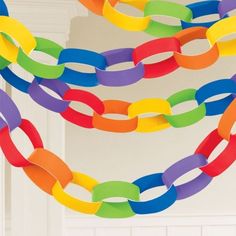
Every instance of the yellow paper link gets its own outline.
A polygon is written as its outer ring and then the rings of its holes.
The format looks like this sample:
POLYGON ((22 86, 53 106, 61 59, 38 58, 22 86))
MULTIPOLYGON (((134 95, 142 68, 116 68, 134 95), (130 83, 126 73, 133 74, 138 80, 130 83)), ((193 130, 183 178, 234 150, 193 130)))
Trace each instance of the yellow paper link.
POLYGON ((126 30, 135 31, 142 31, 146 29, 151 19, 149 16, 145 17, 137 17, 129 16, 118 11, 110 4, 109 0, 106 0, 104 4, 103 11, 103 15, 104 17, 115 25, 126 30))
MULTIPOLYGON (((19 45, 26 54, 29 54, 36 46, 36 41, 32 34, 30 32, 23 24, 16 20, 10 17, 4 16, 0 16, 0 32, 8 35, 13 39, 17 41, 19 45)), ((0 55, 6 59, 11 62, 16 62, 19 48, 9 41, 2 35, 0 35, 0 55)))
POLYGON ((217 44, 220 56, 235 56, 236 54, 236 39, 231 39, 233 40, 230 40, 226 42, 217 42, 217 44))
POLYGON ((90 192, 92 192, 93 188, 100 183, 96 180, 87 175, 80 173, 76 172, 73 172, 73 178, 72 183, 80 186, 84 188, 90 192))
POLYGON ((138 121, 138 125, 136 131, 139 132, 152 132, 164 129, 170 127, 170 125, 166 119, 164 118, 163 114, 171 114, 171 107, 168 101, 161 99, 150 98, 148 99, 144 99, 136 102, 130 105, 128 109, 128 117, 133 118, 142 114, 153 113, 159 113, 160 115, 155 116, 151 117, 139 118, 138 121))
POLYGON ((130 5, 138 9, 143 11, 145 7, 145 6, 149 0, 122 0, 119 2, 124 3, 128 5, 130 5))
POLYGON ((211 45, 217 44, 217 45, 219 49, 219 54, 222 56, 229 56, 236 55, 236 39, 232 39, 232 40, 218 42, 219 40, 228 35, 236 33, 236 16, 231 16, 233 17, 226 18, 221 20, 216 23, 208 29, 206 35, 211 45))
MULTIPOLYGON (((57 201, 63 205, 71 209, 82 213, 89 214, 96 214, 100 207, 102 203, 100 202, 89 202, 83 201, 74 197, 73 197, 64 191, 64 190, 58 181, 57 181, 53 187, 52 190, 52 194, 57 201)), ((80 186, 91 192, 93 189, 98 183, 96 180, 84 174, 73 172, 73 178, 72 183, 80 186)))

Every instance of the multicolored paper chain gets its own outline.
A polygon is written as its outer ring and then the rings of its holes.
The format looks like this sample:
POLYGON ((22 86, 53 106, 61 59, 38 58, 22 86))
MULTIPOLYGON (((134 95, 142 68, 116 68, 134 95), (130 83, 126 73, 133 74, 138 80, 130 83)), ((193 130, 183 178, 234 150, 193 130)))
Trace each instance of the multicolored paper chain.
MULTIPOLYGON (((236 135, 231 135, 231 129, 236 120, 236 99, 233 100, 224 113, 219 123, 218 128, 210 133, 201 143, 193 154, 175 163, 162 173, 156 173, 139 178, 132 183, 121 181, 112 181, 101 183, 89 176, 78 172, 74 172, 57 156, 44 148, 41 138, 37 130, 30 121, 21 118, 21 116, 15 104, 6 93, 0 90, 0 112, 5 119, 0 118, 0 146, 8 161, 12 165, 16 167, 22 167, 27 176, 40 188, 47 193, 51 195, 59 202, 70 209, 87 214, 94 214, 100 217, 111 218, 123 218, 130 217, 136 214, 147 214, 156 213, 164 210, 169 207, 177 201, 190 197, 201 191, 211 182, 213 178, 221 174, 234 163, 236 154, 236 135), (11 138, 11 132, 17 128, 20 128, 29 138, 34 148, 32 154, 26 159, 20 152, 14 144, 11 138), (87 202, 76 198, 65 192, 65 188, 71 183, 75 184, 91 192, 92 196, 92 202, 87 202), (161 196, 148 201, 140 201, 140 194, 148 190, 160 186, 165 186, 168 190, 161 196), (196 169, 201 169, 201 174, 189 182, 175 186, 175 181, 187 173, 196 169), (229 142, 226 147, 210 164, 207 160, 218 144, 225 139, 229 142), (115 197, 121 197, 129 200, 122 202, 111 202, 106 200, 115 197)), ((218 85, 225 84, 232 85, 236 88, 236 76, 231 80, 221 80, 213 82, 218 85)), ((211 86, 207 85, 204 90, 209 90, 211 86)), ((220 85, 217 89, 221 90, 220 85)), ((234 94, 229 96, 235 97, 234 94)))
MULTIPOLYGON (((27 28, 15 19, 8 17, 8 13, 2 0, 0 8, 5 9, 2 14, 6 16, 0 16, 0 25, 4 34, 0 36, 0 55, 3 55, 0 59, 0 73, 5 80, 13 86, 22 91, 29 94, 33 100, 50 110, 59 113, 67 120, 79 126, 89 128, 96 128, 102 130, 116 132, 130 132, 135 130, 141 132, 150 132, 160 130, 171 125, 175 127, 182 127, 193 124, 201 119, 206 115, 213 115, 222 113, 227 106, 232 101, 228 98, 219 102, 222 106, 215 106, 214 111, 208 107, 202 102, 206 101, 198 95, 200 92, 192 89, 179 92, 166 100, 160 99, 145 99, 132 104, 122 101, 102 101, 94 95, 88 92, 76 89, 70 89, 67 83, 88 87, 100 84, 107 86, 125 86, 136 82, 143 78, 152 78, 165 75, 175 70, 180 66, 191 69, 199 69, 204 68, 214 63, 220 55, 236 55, 236 44, 234 40, 224 42, 218 41, 224 36, 236 32, 236 17, 230 17, 217 22, 208 29, 203 27, 195 27, 186 29, 178 33, 173 37, 152 40, 139 46, 134 49, 130 48, 117 49, 105 52, 101 54, 87 50, 77 49, 64 49, 56 43, 50 40, 38 37, 34 38, 27 28), (209 51, 200 55, 190 56, 181 54, 181 47, 187 43, 200 38, 207 38, 212 46, 209 51), (181 115, 172 115, 171 111, 171 107, 187 100, 196 100, 200 106, 196 109, 181 115), (57 65, 48 65, 35 61, 28 55, 32 50, 43 52, 57 59, 58 61, 57 65), (17 63, 23 68, 34 75, 35 78, 32 83, 26 81, 15 74, 6 66, 13 62, 17 63), (96 67, 96 73, 84 73, 67 68, 65 64, 73 62, 85 64, 96 67), (173 51, 173 56, 163 61, 151 64, 143 64, 142 60, 153 55, 169 51, 173 51), (94 110, 93 116, 89 116, 76 111, 69 106, 72 101, 83 102, 94 110), (119 71, 108 71, 105 69, 112 65, 124 62, 132 60, 135 66, 131 69, 119 71), (102 115, 108 113, 116 113, 126 115, 131 119, 119 121, 105 118, 102 115), (51 89, 61 97, 61 100, 55 98, 45 92, 40 86, 45 86, 51 89), (137 118, 140 114, 154 112, 161 115, 148 118, 137 118), (14 45, 11 39, 13 39, 19 43, 20 47, 18 48, 14 45)), ((230 90, 230 93, 235 92, 230 90)))
MULTIPOLYGON (((111 86, 123 86, 136 82, 143 77, 150 78, 160 76, 171 72, 179 66, 194 69, 204 68, 215 62, 220 55, 236 55, 236 40, 223 42, 219 40, 223 37, 236 32, 236 17, 230 17, 221 20, 213 25, 209 29, 202 27, 196 27, 184 30, 169 38, 159 39, 148 42, 134 49, 117 49, 100 54, 86 50, 76 49, 64 49, 59 45, 47 39, 39 38, 34 38, 27 28, 15 19, 8 17, 8 12, 4 2, 0 0, 0 29, 2 33, 0 37, 0 61, 1 75, 12 85, 24 92, 28 92, 34 100, 48 109, 59 113, 66 119, 80 126, 84 127, 116 132, 129 132, 135 130, 141 132, 147 132, 159 130, 170 126, 179 127, 190 125, 200 120, 206 115, 215 115, 224 113, 219 123, 218 128, 210 133, 197 148, 194 154, 174 164, 162 173, 157 173, 143 177, 131 183, 120 181, 112 181, 101 183, 86 175, 73 171, 57 156, 44 148, 41 138, 37 130, 30 121, 23 119, 14 103, 7 94, 0 90, 0 146, 7 159, 13 166, 22 167, 29 178, 40 188, 65 206, 80 212, 110 218, 120 218, 129 217, 135 214, 147 214, 159 212, 169 207, 177 200, 185 199, 197 193, 206 187, 214 177, 218 176, 233 164, 236 155, 236 136, 231 134, 231 130, 236 120, 235 110, 236 106, 236 75, 231 79, 223 79, 206 84, 198 90, 192 89, 186 89, 171 96, 166 100, 154 98, 141 100, 133 103, 115 100, 102 101, 94 95, 88 92, 76 89, 70 89, 66 82, 86 86, 94 86, 100 84, 111 86), (188 42, 200 38, 207 38, 212 46, 208 53, 196 56, 186 56, 181 54, 180 47, 188 42), (15 146, 11 138, 11 132, 19 127, 28 136, 34 148, 33 152, 27 160, 15 146), (70 183, 81 186, 92 193, 92 202, 87 202, 70 196, 64 189, 70 183), (31 59, 28 55, 34 50, 46 53, 59 60, 55 66, 42 64, 31 59), (11 63, 17 63, 36 77, 31 84, 18 77, 7 66, 11 63), (192 111, 177 115, 172 115, 171 107, 189 100, 196 100, 199 106, 192 111), (144 202, 140 201, 140 196, 144 191, 160 186, 166 186, 167 192, 160 197, 144 202), (141 61, 147 57, 167 51, 173 51, 174 56, 164 61, 150 65, 143 65, 141 61), (69 62, 82 63, 96 67, 96 74, 88 74, 75 71, 65 67, 65 63, 69 62), (71 101, 77 101, 87 104, 95 111, 92 117, 78 112, 69 107, 71 101), (185 174, 199 167, 202 172, 198 177, 182 185, 176 186, 175 181, 185 174), (105 71, 107 67, 125 61, 133 61, 135 65, 133 69, 116 72, 105 71), (207 159, 222 140, 227 140, 228 144, 221 154, 216 157, 212 162, 208 163, 207 159), (108 113, 116 113, 129 116, 128 120, 112 120, 101 116, 108 113), (224 98, 211 102, 205 102, 209 97, 224 93, 230 94, 224 98), (60 96, 61 100, 55 98, 45 92, 40 86, 44 86, 54 91, 60 96), (108 202, 107 200, 114 197, 122 197, 128 200, 124 202, 108 202), (145 118, 137 117, 150 111, 161 115, 145 118), (14 44, 15 40, 20 44, 19 48, 14 44)), ((122 0, 139 8, 142 7, 151 14, 164 14, 168 6, 176 6, 172 13, 165 13, 174 16, 184 13, 186 17, 190 14, 188 9, 197 7, 195 17, 212 13, 213 9, 218 9, 222 18, 236 6, 231 0, 201 2, 190 5, 186 8, 169 2, 159 1, 144 1, 122 0)), ((119 1, 108 1, 90 0, 86 4, 100 4, 98 8, 109 15, 115 9, 111 6, 119 1)), ((137 26, 137 18, 128 25, 137 26)))
POLYGON ((102 16, 115 25, 123 29, 131 31, 143 31, 155 37, 169 37, 186 28, 200 26, 209 27, 218 21, 228 16, 227 13, 236 8, 236 4, 234 0, 210 1, 202 1, 193 3, 186 6, 182 5, 183 4, 162 0, 78 0, 87 8, 94 13, 102 16), (121 3, 131 6, 143 12, 143 17, 138 17, 130 16, 118 11, 115 7, 121 3), (164 16, 176 18, 179 22, 179 25, 170 25, 159 22, 152 19, 153 16, 164 16), (219 20, 200 23, 194 23, 193 20, 206 15, 211 15, 214 14, 219 14, 219 20))

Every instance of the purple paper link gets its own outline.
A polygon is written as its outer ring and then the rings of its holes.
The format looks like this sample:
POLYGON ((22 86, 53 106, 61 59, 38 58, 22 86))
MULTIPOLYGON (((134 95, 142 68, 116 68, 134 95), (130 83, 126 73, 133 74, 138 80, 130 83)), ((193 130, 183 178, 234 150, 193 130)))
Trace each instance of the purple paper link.
POLYGON ((7 123, 3 120, 4 119, 0 117, 0 130, 3 128, 8 126, 7 123))
POLYGON ((116 49, 107 51, 102 53, 102 55, 106 57, 107 66, 111 66, 116 64, 124 62, 133 61, 132 58, 132 54, 134 50, 133 48, 122 48, 120 49, 116 49))
POLYGON ((40 82, 40 84, 50 89, 56 93, 61 97, 65 96, 64 95, 70 88, 66 83, 57 79, 50 80, 48 79, 42 79, 40 82))
MULTIPOLYGON (((61 100, 56 98, 55 98, 47 93, 42 89, 37 81, 37 79, 34 79, 28 90, 28 92, 32 99, 39 104, 44 107, 52 111, 60 113, 61 112, 65 111, 68 107, 70 102, 61 100)), ((62 98, 65 93, 69 88, 64 82, 57 80, 44 80, 40 83, 44 86, 50 89, 60 96, 62 98)))
POLYGON ((7 125, 9 125, 8 126, 10 130, 11 131, 18 127, 21 123, 22 120, 21 117, 20 113, 18 109, 14 103, 11 99, 5 92, 0 89, 0 114, 4 117, 5 121, 1 118, 0 125, 0 129, 1 129, 7 125))
POLYGON ((180 200, 185 199, 194 195, 202 190, 209 185, 210 182, 212 181, 213 177, 211 177, 204 173, 203 173, 198 176, 198 177, 187 183, 180 185, 176 187, 177 195, 177 200, 180 200))
MULTIPOLYGON (((165 185, 169 188, 173 185, 176 180, 187 173, 196 168, 199 168, 206 165, 207 163, 207 158, 203 155, 199 154, 195 154, 181 160, 174 164, 166 170, 163 174, 162 178, 165 185)), ((177 198, 178 200, 186 198, 191 196, 197 193, 203 189, 211 182, 212 179, 213 178, 203 173, 197 177, 193 180, 187 183, 177 186, 176 185, 177 194, 177 198)))
POLYGON ((107 86, 112 86, 116 87, 121 86, 126 86, 137 82, 143 78, 144 76, 144 66, 142 63, 138 63, 135 67, 130 69, 119 71, 109 71, 101 70, 96 68, 96 72, 97 78, 100 84, 107 86))
MULTIPOLYGON (((141 62, 136 65, 135 64, 133 68, 119 71, 109 71, 103 70, 96 68, 96 75, 98 80, 100 84, 107 86, 112 86, 116 87, 121 86, 126 86, 137 82, 143 78, 144 76, 144 66, 141 62)), ((126 48, 124 49, 118 49, 105 52, 101 55, 103 55, 106 57, 107 63, 109 66, 120 63, 125 62, 133 61, 132 57, 133 49, 131 48, 126 48)))
POLYGON ((232 80, 235 82, 236 82, 236 74, 232 76, 231 79, 232 80))
POLYGON ((219 13, 221 18, 222 18, 230 11, 236 9, 236 1, 234 0, 223 0, 221 1, 220 1, 218 9, 219 9, 219 13))

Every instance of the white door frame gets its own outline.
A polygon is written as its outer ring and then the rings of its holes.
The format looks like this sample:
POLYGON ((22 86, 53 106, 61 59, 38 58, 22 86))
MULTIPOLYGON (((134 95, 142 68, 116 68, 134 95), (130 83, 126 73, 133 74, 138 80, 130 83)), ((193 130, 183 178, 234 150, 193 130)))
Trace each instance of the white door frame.
MULTIPOLYGON (((5 220, 6 216, 5 211, 5 160, 3 154, 0 149, 0 194, 1 192, 0 197, 0 235, 5 236, 5 220)), ((5 82, 2 80, 0 80, 0 89, 3 89, 1 90, 6 91, 5 82)))
MULTIPOLYGON (((38 236, 63 236, 64 209, 49 197, 38 189, 31 183, 20 169, 11 168, 11 203, 10 226, 11 235, 38 236)), ((7 0, 9 11, 11 16, 19 20, 27 26, 34 35, 48 38, 54 40, 63 46, 65 46, 69 36, 71 19, 76 16, 87 16, 88 12, 85 8, 81 6, 77 0, 52 0, 48 1, 42 0, 33 0, 23 1, 7 0)), ((35 124, 43 138, 45 147, 54 152, 63 159, 65 158, 65 122, 62 117, 41 107, 33 102, 30 97, 12 88, 11 91, 11 96, 16 103, 23 117, 29 119, 35 124)), ((5 216, 4 209, 4 194, 0 195, 0 235, 4 235, 5 216)), ((4 193, 4 166, 1 158, 0 167, 1 171, 0 182, 1 193, 4 193)), ((25 71, 18 67, 13 67, 14 71, 25 78, 30 77, 25 71)), ((42 62, 50 62, 50 60, 41 55, 37 58, 42 62)), ((32 150, 31 147, 22 147, 26 152, 32 150)), ((17 145, 21 143, 21 140, 16 140, 17 145)), ((0 87, 4 85, 1 79, 0 87)))

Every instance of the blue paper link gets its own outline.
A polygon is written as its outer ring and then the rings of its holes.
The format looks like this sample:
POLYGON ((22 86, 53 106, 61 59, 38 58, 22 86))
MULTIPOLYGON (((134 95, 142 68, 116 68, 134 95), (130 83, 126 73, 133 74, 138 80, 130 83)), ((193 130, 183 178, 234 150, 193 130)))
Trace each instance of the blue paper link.
POLYGON ((0 15, 7 16, 9 16, 9 14, 7 6, 3 0, 0 0, 0 15))
MULTIPOLYGON (((219 15, 219 12, 218 7, 220 2, 215 0, 211 0, 213 1, 204 1, 198 2, 191 4, 187 5, 186 7, 190 8, 193 14, 193 19, 195 19, 199 17, 215 14, 217 14, 219 15)), ((219 19, 219 20, 212 21, 208 22, 201 22, 197 23, 181 21, 182 28, 184 29, 192 27, 200 26, 209 28, 211 26, 220 20, 221 20, 219 16, 219 19)), ((224 18, 229 16, 227 15, 224 18)))
MULTIPOLYGON (((77 63, 89 65, 104 70, 107 66, 106 57, 101 54, 92 51, 81 49, 64 49, 61 53, 59 57, 58 64, 69 63, 77 63)), ((67 68, 65 68, 64 72, 60 78, 59 79, 69 84, 71 84, 86 87, 93 87, 99 85, 99 83, 96 76, 96 73, 89 73, 81 72, 67 68)))
POLYGON ((205 103, 206 107, 206 115, 209 116, 218 115, 223 113, 229 105, 234 99, 233 93, 234 94, 236 94, 236 82, 230 79, 222 79, 220 80, 214 81, 207 84, 198 89, 196 93, 195 98, 197 101, 199 105, 208 99, 214 96, 226 93, 230 93, 230 95, 229 95, 224 98, 214 101, 205 103))
POLYGON ((7 67, 0 71, 0 73, 1 75, 5 81, 6 81, 12 86, 21 91, 25 93, 28 93, 28 89, 31 83, 28 82, 24 80, 11 71, 8 67, 7 67))
MULTIPOLYGON (((129 203, 133 211, 137 214, 145 214, 156 213, 164 210, 171 206, 176 200, 177 198, 177 192, 175 186, 170 186, 172 187, 168 189, 166 193, 161 196, 151 200, 142 202, 137 202, 129 200, 129 203)), ((140 189, 140 193, 153 188, 161 186, 165 186, 164 185, 162 178, 162 173, 157 173, 151 175, 145 176, 133 182, 133 184, 137 185, 140 189)))

